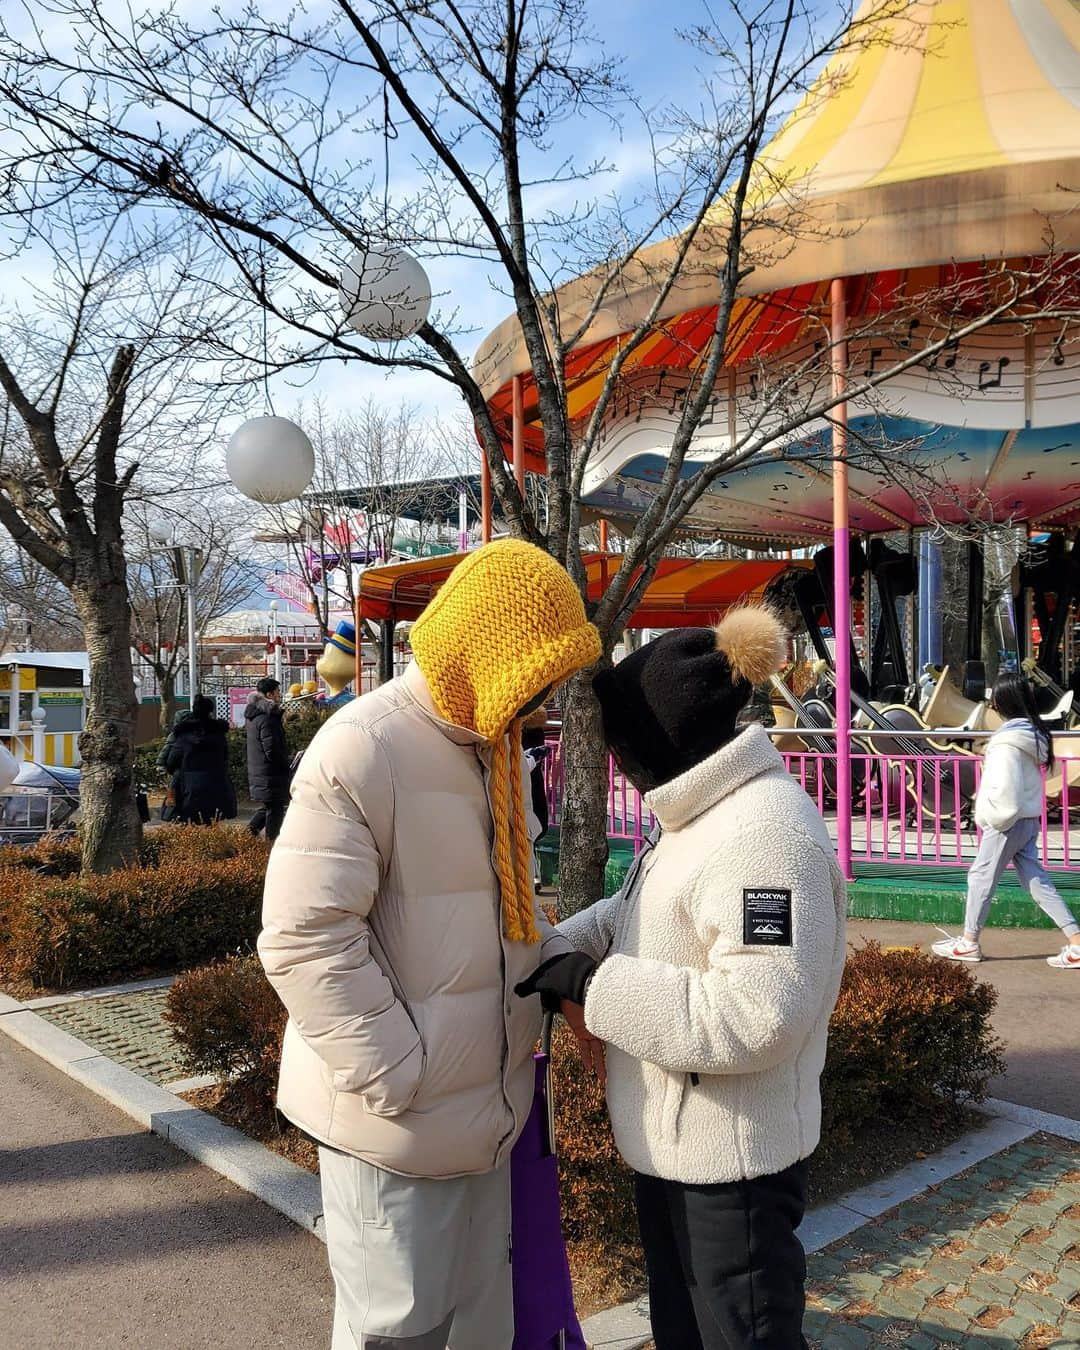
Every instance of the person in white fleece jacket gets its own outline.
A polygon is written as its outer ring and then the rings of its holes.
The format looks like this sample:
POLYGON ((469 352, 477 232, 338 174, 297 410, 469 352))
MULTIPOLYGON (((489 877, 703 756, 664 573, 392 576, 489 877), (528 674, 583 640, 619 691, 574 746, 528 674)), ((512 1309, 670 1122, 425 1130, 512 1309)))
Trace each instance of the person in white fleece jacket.
POLYGON ((586 1032, 606 1043, 608 1105, 617 1146, 636 1175, 636 1199, 648 1275, 652 1328, 657 1350, 796 1350, 803 1345, 805 1259, 796 1231, 805 1205, 806 1160, 819 1142, 820 1086, 828 1025, 844 966, 846 892, 823 821, 759 725, 736 732, 736 719, 757 684, 781 667, 787 634, 768 611, 747 609, 730 614, 717 629, 672 631, 595 679, 608 745, 663 827, 659 841, 641 856, 622 890, 559 926, 579 954, 553 958, 521 986, 578 1021, 583 1003, 586 1032))
POLYGON ((1053 968, 1080 970, 1080 928, 1039 858, 1038 839, 1044 799, 1043 766, 1053 767, 1053 748, 1050 735, 1038 713, 1033 687, 1025 677, 1014 672, 1002 672, 992 690, 992 707, 1007 720, 988 742, 975 804, 975 820, 982 833, 978 853, 969 871, 964 932, 958 937, 948 937, 931 945, 935 955, 970 964, 984 959, 979 939, 1003 872, 1011 863, 1034 900, 1068 939, 1059 953, 1046 959, 1053 968))

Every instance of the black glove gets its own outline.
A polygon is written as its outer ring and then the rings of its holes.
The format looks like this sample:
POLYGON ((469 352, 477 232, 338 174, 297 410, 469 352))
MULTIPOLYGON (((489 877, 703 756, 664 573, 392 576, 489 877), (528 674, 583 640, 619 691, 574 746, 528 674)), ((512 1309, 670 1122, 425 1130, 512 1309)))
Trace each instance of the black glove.
POLYGON ((563 1000, 584 1005, 587 984, 597 967, 597 963, 590 957, 582 953, 573 952, 556 956, 542 963, 531 977, 515 986, 515 994, 523 999, 539 993, 545 1011, 558 1012, 563 1000))

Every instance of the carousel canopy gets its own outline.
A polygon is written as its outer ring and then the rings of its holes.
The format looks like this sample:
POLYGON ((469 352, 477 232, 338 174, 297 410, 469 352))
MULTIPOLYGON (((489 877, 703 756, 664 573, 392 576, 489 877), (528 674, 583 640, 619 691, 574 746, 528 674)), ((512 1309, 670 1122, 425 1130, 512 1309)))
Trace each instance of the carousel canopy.
MULTIPOLYGON (((800 107, 761 154, 752 215, 760 223, 753 246, 755 269, 742 286, 746 300, 732 319, 731 364, 753 353, 755 328, 769 309, 752 299, 776 294, 785 305, 805 287, 838 277, 934 268, 946 262, 1042 256, 1047 250, 1047 221, 1053 224, 1057 251, 1080 250, 1080 215, 1075 206, 1080 177, 1080 9, 1075 0, 929 0, 913 9, 917 27, 904 28, 879 16, 896 10, 894 0, 864 0, 853 21, 851 41, 841 45, 800 107), (789 225, 796 208, 802 223, 792 239, 789 225), (773 212, 779 233, 771 237, 766 221, 773 212)), ((645 317, 678 239, 647 248, 621 279, 580 342, 570 380, 587 386, 620 334, 631 331, 645 317)), ((718 289, 718 251, 727 242, 723 202, 700 236, 682 276, 658 316, 657 343, 669 348, 701 345, 710 330, 718 289), (685 321, 664 333, 660 325, 679 316, 685 321)), ((473 370, 496 410, 509 413, 509 378, 531 372, 516 316, 511 316, 490 334, 478 350, 473 370)), ((587 313, 604 275, 597 270, 559 289, 563 331, 571 331, 587 313)), ((591 401, 581 388, 571 411, 584 413, 591 401)))
MULTIPOLYGON (((976 306, 991 294, 1000 259, 1018 262, 1046 255, 1051 245, 1074 270, 1080 242, 1080 5, 1073 0, 929 0, 911 11, 925 22, 903 31, 882 23, 879 41, 872 36, 886 0, 864 0, 851 32, 804 102, 759 158, 755 214, 789 216, 794 194, 806 223, 787 247, 770 251, 768 229, 755 247, 762 256, 733 312, 716 408, 698 430, 685 474, 730 446, 755 414, 757 368, 803 357, 827 316, 830 278, 846 277, 852 326, 877 324, 885 314, 922 315, 919 298, 964 287, 976 306)), ((889 382, 885 402, 849 406, 855 443, 912 447, 911 455, 853 454, 851 525, 862 532, 887 532, 937 520, 1025 520, 1058 527, 1080 520, 1080 361, 1074 336, 1052 328, 1025 334, 1016 325, 983 330, 952 351, 889 382)), ((630 357, 582 486, 585 505, 601 515, 631 523, 652 501, 678 417, 679 395, 715 330, 718 258, 726 237, 721 203, 654 329, 630 357)), ((717 482, 702 498, 688 525, 749 543, 809 543, 832 530, 828 426, 808 426, 780 463, 756 462, 717 482)), ((566 364, 570 412, 584 418, 595 402, 619 343, 645 313, 674 241, 654 246, 602 311, 566 364)), ((527 456, 534 471, 544 467, 534 390, 515 317, 490 334, 478 353, 475 369, 510 440, 512 375, 522 374, 527 456)), ((904 337, 851 344, 851 369, 860 374, 903 358, 904 337)), ((585 313, 600 277, 591 273, 559 290, 566 320, 585 313)), ((924 325, 917 342, 941 336, 924 325)))
MULTIPOLYGON (((663 628, 710 625, 736 604, 760 602, 766 590, 787 571, 811 567, 809 562, 698 560, 690 558, 663 558, 629 626, 637 628, 663 628)), ((445 558, 429 559, 366 570, 360 577, 359 616, 370 621, 412 622, 417 618, 465 554, 445 558)), ((590 599, 598 600, 622 561, 620 555, 587 554, 585 559, 590 599)))

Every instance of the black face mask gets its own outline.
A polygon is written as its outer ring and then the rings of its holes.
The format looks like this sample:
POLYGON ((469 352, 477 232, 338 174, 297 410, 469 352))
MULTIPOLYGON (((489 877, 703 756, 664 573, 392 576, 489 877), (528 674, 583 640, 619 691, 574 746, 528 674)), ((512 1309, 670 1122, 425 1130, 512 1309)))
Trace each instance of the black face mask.
POLYGON ((527 717, 531 714, 536 711, 545 703, 551 692, 552 687, 550 684, 542 689, 536 696, 522 707, 515 715, 515 720, 520 720, 527 717))

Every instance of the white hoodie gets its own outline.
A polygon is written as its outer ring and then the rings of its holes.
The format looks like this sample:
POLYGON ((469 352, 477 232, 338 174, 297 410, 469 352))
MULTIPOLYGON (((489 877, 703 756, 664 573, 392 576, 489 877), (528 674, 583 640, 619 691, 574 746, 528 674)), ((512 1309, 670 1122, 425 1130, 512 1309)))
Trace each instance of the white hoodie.
POLYGON ((975 802, 975 820, 980 829, 992 829, 1005 833, 1020 820, 1041 817, 1043 807, 1044 789, 1041 768, 1048 758, 1046 739, 1037 734, 1032 723, 1025 719, 1011 719, 988 741, 981 779, 975 802))

